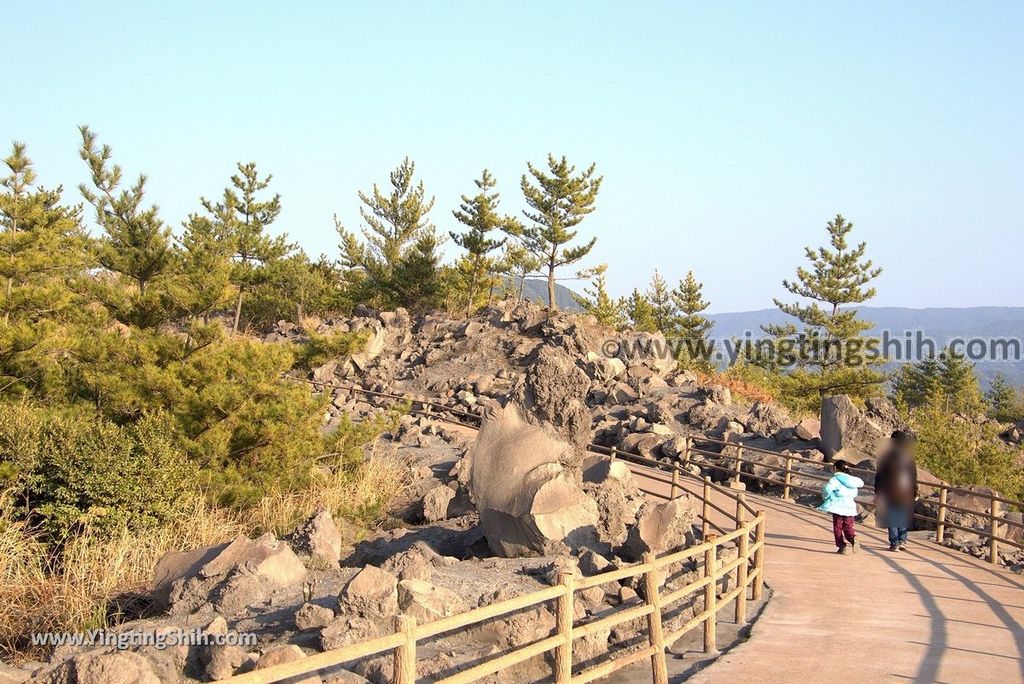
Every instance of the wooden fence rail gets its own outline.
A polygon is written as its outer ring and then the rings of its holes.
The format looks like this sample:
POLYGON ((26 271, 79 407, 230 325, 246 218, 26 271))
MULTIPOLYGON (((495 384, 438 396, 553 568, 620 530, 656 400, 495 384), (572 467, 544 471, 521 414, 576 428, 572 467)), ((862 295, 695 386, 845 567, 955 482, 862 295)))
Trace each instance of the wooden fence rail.
MULTIPOLYGON (((1001 506, 1008 506, 1024 512, 1024 502, 1002 497, 991 492, 983 493, 941 482, 918 480, 918 486, 938 491, 937 514, 931 517, 914 511, 913 519, 936 524, 936 543, 944 544, 947 529, 955 529, 987 537, 989 563, 999 563, 999 545, 1005 545, 1024 550, 1024 544, 999 533, 999 527, 1024 529, 1024 523, 1000 517, 1001 506), (987 506, 983 511, 966 508, 948 503, 948 496, 952 491, 987 500, 987 506), (948 522, 947 515, 949 511, 983 517, 987 522, 986 529, 972 528, 948 522)), ((794 475, 824 482, 831 476, 793 469, 794 462, 809 463, 822 468, 821 462, 792 454, 745 447, 715 452, 693 446, 695 441, 717 443, 733 447, 738 447, 733 443, 702 437, 698 440, 689 435, 684 442, 685 453, 679 457, 685 463, 691 463, 705 469, 728 474, 729 479, 739 481, 740 476, 774 486, 783 486, 783 499, 791 500, 793 490, 816 494, 820 494, 820 489, 792 483, 794 475), (783 466, 743 458, 744 450, 773 455, 785 462, 783 466), (777 474, 772 477, 741 471, 742 464, 748 464, 777 474), (727 465, 712 463, 708 458, 727 460, 727 465)), ((876 506, 872 497, 859 497, 858 503, 873 511, 876 506)), ((659 467, 675 468, 679 466, 657 462, 659 467)), ((645 464, 655 465, 653 459, 644 459, 645 464)), ((873 471, 853 469, 873 476, 873 471)), ((873 491, 869 485, 864 488, 873 491)))

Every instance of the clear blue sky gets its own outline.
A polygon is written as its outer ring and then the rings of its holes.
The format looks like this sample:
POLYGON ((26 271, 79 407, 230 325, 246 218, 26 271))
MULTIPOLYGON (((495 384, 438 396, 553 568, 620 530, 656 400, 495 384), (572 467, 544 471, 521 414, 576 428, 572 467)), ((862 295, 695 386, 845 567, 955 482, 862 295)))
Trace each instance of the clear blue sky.
POLYGON ((767 307, 802 259, 803 246, 821 243, 826 219, 842 211, 884 271, 874 304, 914 306, 1022 305, 1024 241, 1024 5, 1018 2, 784 3, 467 3, 443 2, 307 3, 41 3, 4 1, 0 17, 5 66, 0 69, 0 141, 25 140, 46 185, 64 184, 74 200, 87 172, 77 156, 77 124, 88 123, 110 145, 126 174, 148 173, 151 197, 175 228, 202 196, 218 195, 238 160, 254 160, 274 177, 285 207, 278 225, 309 252, 337 255, 332 214, 358 227, 356 191, 386 181, 388 171, 407 154, 438 203, 432 217, 442 230, 452 228, 451 210, 485 165, 496 175, 509 212, 522 209, 517 183, 528 159, 540 163, 550 150, 582 165, 595 161, 606 179, 596 212, 580 228, 600 238, 588 263, 607 262, 614 295, 645 285, 656 266, 673 282, 693 268, 717 312, 767 307))

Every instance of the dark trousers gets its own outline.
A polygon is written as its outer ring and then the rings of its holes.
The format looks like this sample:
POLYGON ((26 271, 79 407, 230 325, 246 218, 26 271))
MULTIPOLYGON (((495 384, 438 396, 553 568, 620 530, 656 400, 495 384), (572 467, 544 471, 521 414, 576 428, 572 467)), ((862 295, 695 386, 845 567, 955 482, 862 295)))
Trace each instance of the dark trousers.
POLYGON ((832 514, 834 538, 836 546, 841 549, 845 547, 847 542, 853 543, 855 538, 854 523, 855 519, 854 516, 848 516, 832 514))
POLYGON ((886 522, 889 542, 891 547, 895 547, 906 543, 909 529, 912 517, 912 509, 910 505, 889 504, 886 513, 886 522))

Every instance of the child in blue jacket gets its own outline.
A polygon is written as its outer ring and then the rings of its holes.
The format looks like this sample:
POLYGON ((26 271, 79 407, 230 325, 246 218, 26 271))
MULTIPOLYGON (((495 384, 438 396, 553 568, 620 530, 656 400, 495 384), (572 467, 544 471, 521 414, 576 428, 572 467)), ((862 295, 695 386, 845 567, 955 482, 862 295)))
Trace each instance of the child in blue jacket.
POLYGON ((844 460, 837 460, 833 462, 834 475, 824 486, 822 491, 823 503, 817 509, 832 514, 834 539, 837 547, 837 553, 846 554, 848 541, 852 549, 856 553, 859 548, 854 529, 854 523, 857 512, 856 498, 859 488, 864 486, 863 480, 849 473, 849 466, 844 460))

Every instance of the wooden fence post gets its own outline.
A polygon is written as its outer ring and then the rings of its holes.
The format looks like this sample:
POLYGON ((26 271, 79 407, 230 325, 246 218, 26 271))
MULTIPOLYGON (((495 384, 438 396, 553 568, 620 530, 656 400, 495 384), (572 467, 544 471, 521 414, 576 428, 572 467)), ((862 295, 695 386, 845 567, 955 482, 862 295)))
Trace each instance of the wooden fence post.
POLYGON ((709 520, 711 509, 710 504, 711 490, 710 477, 706 475, 703 479, 703 500, 702 523, 702 538, 707 540, 709 532, 709 520))
POLYGON ((739 446, 735 455, 735 459, 734 478, 737 485, 740 481, 741 467, 742 466, 741 459, 743 455, 743 447, 739 446))
POLYGON ((741 560, 736 568, 736 580, 738 591, 735 607, 735 623, 741 625, 746 623, 747 609, 747 593, 749 542, 749 531, 746 524, 745 493, 739 492, 737 500, 737 512, 736 529, 744 529, 743 533, 738 537, 738 555, 741 560))
POLYGON ((674 500, 678 496, 679 482, 679 474, 677 466, 673 466, 671 487, 670 500, 674 500))
POLYGON ((560 684, 566 684, 571 681, 572 671, 572 652, 573 638, 572 633, 574 617, 574 588, 575 580, 574 573, 566 571, 561 571, 558 576, 559 584, 564 588, 564 594, 558 597, 556 611, 557 629, 558 633, 563 639, 563 643, 558 646, 555 653, 555 683, 560 684))
POLYGON ((758 545, 755 555, 755 567, 757 574, 752 591, 752 600, 760 600, 763 594, 765 567, 764 562, 765 532, 766 519, 764 510, 757 511, 758 521, 755 541, 758 545))
POLYGON ((792 455, 787 455, 786 459, 784 477, 783 499, 787 501, 791 501, 791 491, 790 493, 792 470, 792 461, 793 463, 792 455))
POLYGON ((947 495, 947 489, 945 484, 940 485, 939 500, 939 507, 937 515, 936 541, 939 545, 944 544, 947 495))
POLYGON ((652 607, 652 611, 647 617, 649 637, 649 641, 654 650, 651 659, 653 684, 668 684, 667 664, 665 658, 665 647, 663 631, 659 587, 659 573, 655 565, 655 555, 649 552, 643 555, 643 563, 650 567, 643 575, 644 592, 647 603, 652 607))
POLYGON ((705 538, 710 545, 705 552, 704 565, 704 577, 709 581, 706 585, 704 594, 705 610, 708 614, 703 625, 703 649, 705 654, 713 654, 717 652, 717 536, 713 534, 705 538))
POLYGON ((990 494, 990 547, 989 562, 996 565, 999 561, 998 554, 997 522, 999 519, 999 502, 995 500, 994 495, 990 494))
POLYGON ((683 457, 683 461, 685 466, 689 465, 691 460, 692 440, 691 436, 688 435, 684 436, 683 457))
POLYGON ((616 447, 611 447, 610 454, 610 460, 614 461, 617 457, 617 451, 616 447))
POLYGON ((414 684, 416 677, 416 638, 415 634, 416 618, 406 615, 398 615, 395 621, 395 631, 405 636, 405 641, 394 649, 394 659, 393 676, 395 684, 414 684))

